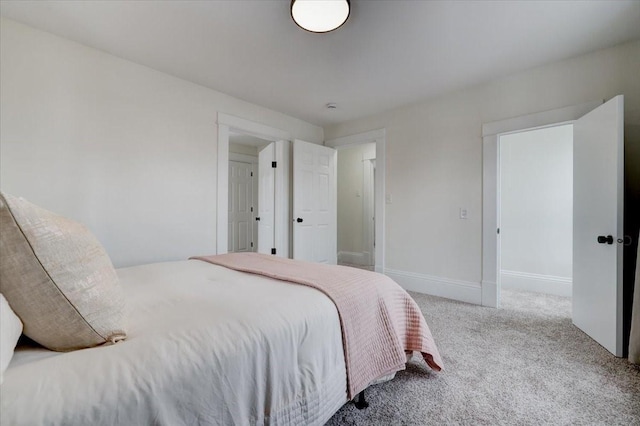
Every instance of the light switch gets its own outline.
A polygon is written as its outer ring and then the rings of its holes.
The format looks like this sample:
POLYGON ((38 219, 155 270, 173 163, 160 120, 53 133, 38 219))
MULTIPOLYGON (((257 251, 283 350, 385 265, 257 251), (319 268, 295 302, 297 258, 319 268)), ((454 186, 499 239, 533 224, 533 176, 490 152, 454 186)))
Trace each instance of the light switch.
POLYGON ((467 219, 468 215, 468 212, 466 208, 460 208, 459 213, 459 218, 462 219, 467 219))

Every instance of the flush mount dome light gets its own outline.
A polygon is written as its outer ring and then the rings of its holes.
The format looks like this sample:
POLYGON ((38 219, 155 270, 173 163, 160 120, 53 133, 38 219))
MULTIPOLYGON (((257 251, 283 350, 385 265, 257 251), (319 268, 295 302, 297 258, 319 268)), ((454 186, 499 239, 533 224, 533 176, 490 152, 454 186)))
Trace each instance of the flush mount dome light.
POLYGON ((350 13, 350 0, 292 0, 290 10, 292 18, 296 24, 304 30, 316 33, 324 33, 332 31, 338 28, 344 24, 348 18, 350 13))

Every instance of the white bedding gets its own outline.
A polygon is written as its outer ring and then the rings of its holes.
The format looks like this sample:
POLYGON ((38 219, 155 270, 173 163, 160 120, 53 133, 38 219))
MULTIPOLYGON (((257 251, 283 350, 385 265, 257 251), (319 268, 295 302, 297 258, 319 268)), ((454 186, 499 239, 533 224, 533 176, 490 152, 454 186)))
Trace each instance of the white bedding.
POLYGON ((16 351, 0 390, 0 425, 139 425, 234 424, 238 425, 323 424, 346 402, 346 383, 344 359, 338 315, 334 304, 317 290, 231 270, 196 260, 147 265, 118 270, 129 308, 128 339, 115 345, 62 353, 36 348, 21 348, 16 351))

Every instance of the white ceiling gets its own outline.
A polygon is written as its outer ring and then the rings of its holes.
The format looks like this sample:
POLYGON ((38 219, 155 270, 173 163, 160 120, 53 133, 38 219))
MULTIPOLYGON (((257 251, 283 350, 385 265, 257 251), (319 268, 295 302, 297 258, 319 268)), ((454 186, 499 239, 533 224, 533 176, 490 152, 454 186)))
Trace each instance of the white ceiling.
POLYGON ((410 104, 460 88, 474 85, 529 68, 640 38, 640 1, 377 1, 351 0, 352 12, 347 24, 331 34, 312 34, 299 29, 289 17, 289 0, 169 1, 3 1, 0 12, 4 16, 245 100, 280 111, 318 125, 342 122, 410 104), (327 102, 337 102, 338 108, 332 111, 325 108, 327 102))

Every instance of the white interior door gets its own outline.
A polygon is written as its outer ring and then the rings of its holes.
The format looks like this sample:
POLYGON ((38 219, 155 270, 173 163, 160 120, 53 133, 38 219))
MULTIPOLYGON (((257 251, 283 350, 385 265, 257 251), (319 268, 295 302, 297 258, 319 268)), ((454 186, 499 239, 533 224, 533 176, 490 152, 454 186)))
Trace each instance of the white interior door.
POLYGON ((337 264, 337 223, 336 150, 328 147, 295 140, 293 146, 293 258, 322 263, 337 264))
POLYGON ((275 161, 275 144, 271 143, 259 152, 258 173, 258 199, 258 226, 258 253, 271 254, 272 250, 275 246, 275 212, 275 168, 272 167, 272 162, 275 161))
POLYGON ((251 207, 252 203, 252 164, 248 163, 233 161, 229 161, 229 192, 228 215, 229 219, 228 242, 228 252, 241 252, 252 251, 252 228, 253 228, 251 207))
POLYGON ((623 152, 623 96, 620 95, 595 109, 576 121, 574 125, 574 150, 573 277, 573 323, 616 356, 622 356, 622 349, 623 221, 624 161, 623 152))

